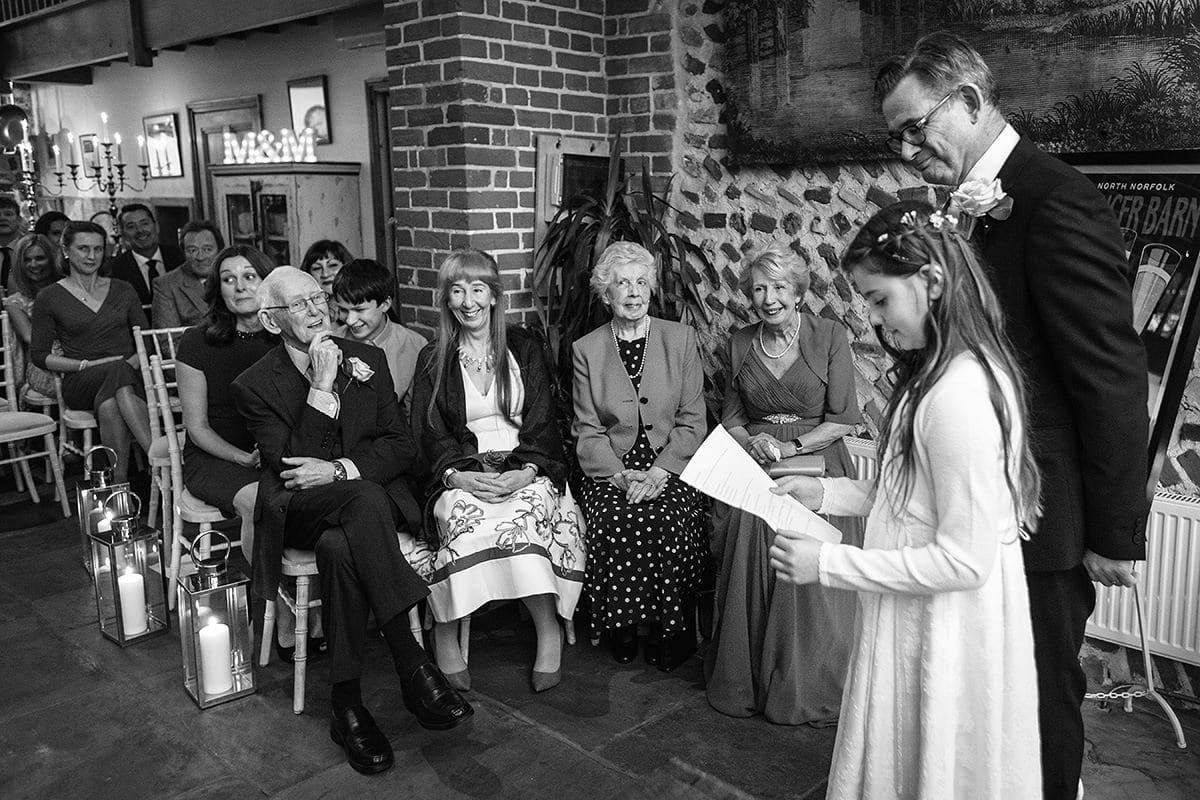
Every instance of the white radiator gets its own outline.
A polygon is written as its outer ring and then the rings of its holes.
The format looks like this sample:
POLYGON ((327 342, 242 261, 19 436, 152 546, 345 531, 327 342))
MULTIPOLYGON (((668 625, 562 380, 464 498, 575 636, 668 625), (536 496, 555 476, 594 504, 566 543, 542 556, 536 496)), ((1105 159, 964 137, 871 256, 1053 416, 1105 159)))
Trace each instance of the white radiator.
MULTIPOLYGON (((1159 491, 1155 496, 1151 509, 1146 562, 1138 565, 1148 643, 1152 653, 1194 665, 1200 665, 1200 499, 1159 491)), ((1138 649, 1140 644, 1133 592, 1123 588, 1110 588, 1097 585, 1097 603, 1087 627, 1087 635, 1138 649)), ((873 479, 876 472, 875 448, 872 441, 847 436, 846 443, 860 479, 873 479)))

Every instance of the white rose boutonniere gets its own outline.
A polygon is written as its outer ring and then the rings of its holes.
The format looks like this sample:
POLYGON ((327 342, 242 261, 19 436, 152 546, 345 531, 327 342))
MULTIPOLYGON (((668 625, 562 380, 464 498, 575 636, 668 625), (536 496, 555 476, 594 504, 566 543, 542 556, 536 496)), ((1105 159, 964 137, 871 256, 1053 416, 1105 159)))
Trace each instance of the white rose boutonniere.
POLYGON ((966 226, 966 234, 970 235, 976 219, 985 216, 998 220, 1006 220, 1012 215, 1013 199, 1004 192, 999 179, 988 181, 980 179, 971 179, 966 181, 953 191, 950 196, 950 211, 956 214, 966 226), (965 216, 970 219, 961 219, 965 216))
POLYGON ((360 383, 366 382, 374 375, 374 371, 363 361, 357 357, 350 357, 343 363, 343 370, 347 376, 360 383))

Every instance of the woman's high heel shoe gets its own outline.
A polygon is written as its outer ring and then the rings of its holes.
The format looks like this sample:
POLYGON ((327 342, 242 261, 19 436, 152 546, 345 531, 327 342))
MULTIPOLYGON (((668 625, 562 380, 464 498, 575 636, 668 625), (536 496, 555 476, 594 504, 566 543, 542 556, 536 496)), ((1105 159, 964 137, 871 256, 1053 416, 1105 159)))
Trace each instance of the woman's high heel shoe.
POLYGON ((561 666, 560 669, 550 672, 542 672, 535 669, 531 671, 531 686, 535 692, 540 693, 555 687, 561 682, 561 666))

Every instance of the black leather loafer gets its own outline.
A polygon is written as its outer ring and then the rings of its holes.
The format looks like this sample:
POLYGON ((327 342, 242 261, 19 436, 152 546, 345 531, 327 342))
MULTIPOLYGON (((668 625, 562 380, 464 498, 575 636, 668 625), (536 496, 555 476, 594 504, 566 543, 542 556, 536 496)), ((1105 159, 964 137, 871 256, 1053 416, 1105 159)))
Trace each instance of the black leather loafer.
POLYGON ((334 712, 331 717, 330 730, 331 739, 344 749, 350 766, 357 771, 364 774, 375 774, 389 769, 394 764, 394 753, 389 741, 378 727, 370 713, 364 706, 359 705, 350 707, 341 713, 334 712))
POLYGON ((657 666, 660 671, 671 672, 690 658, 697 650, 694 631, 686 630, 681 632, 663 635, 658 650, 657 666))
POLYGON ((637 630, 636 626, 629 626, 614 629, 609 632, 609 642, 610 652, 613 658, 617 663, 624 664, 630 663, 637 655, 638 645, 637 630))
POLYGON ((473 708, 449 683, 436 665, 427 662, 416 669, 402 686, 402 693, 405 706, 415 716, 422 727, 432 730, 446 730, 473 716, 473 708))
MULTIPOLYGON (((307 656, 308 660, 312 660, 327 651, 327 645, 325 637, 309 637, 308 641, 307 656)), ((295 646, 288 647, 281 645, 276 639, 275 644, 275 651, 280 660, 289 664, 294 663, 295 646)))

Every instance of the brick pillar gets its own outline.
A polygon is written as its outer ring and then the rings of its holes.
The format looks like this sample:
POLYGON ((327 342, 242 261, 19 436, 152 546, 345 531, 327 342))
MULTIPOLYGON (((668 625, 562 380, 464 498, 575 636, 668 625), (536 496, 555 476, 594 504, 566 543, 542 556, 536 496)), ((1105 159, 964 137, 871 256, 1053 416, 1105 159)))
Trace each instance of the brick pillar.
POLYGON ((493 253, 501 267, 513 321, 533 320, 529 273, 533 258, 535 138, 538 133, 606 135, 603 16, 596 0, 554 0, 550 2, 517 2, 513 0, 385 0, 385 26, 390 89, 397 255, 404 320, 434 326, 437 319, 434 297, 436 267, 449 249, 472 246, 493 253))

